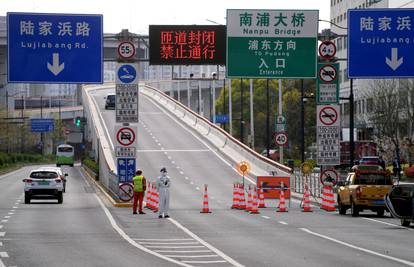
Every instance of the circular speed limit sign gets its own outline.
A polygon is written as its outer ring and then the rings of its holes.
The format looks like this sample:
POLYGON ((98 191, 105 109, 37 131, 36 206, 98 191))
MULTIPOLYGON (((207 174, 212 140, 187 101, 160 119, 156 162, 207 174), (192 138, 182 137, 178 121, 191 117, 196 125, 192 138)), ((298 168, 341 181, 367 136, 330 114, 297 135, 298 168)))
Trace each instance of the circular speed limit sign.
POLYGON ((284 132, 280 132, 275 135, 275 141, 276 145, 280 146, 284 146, 287 145, 288 141, 288 138, 286 133, 284 132))
POLYGON ((132 58, 135 54, 136 50, 134 45, 133 43, 128 41, 123 41, 125 42, 121 42, 118 46, 118 53, 121 58, 127 59, 132 58))

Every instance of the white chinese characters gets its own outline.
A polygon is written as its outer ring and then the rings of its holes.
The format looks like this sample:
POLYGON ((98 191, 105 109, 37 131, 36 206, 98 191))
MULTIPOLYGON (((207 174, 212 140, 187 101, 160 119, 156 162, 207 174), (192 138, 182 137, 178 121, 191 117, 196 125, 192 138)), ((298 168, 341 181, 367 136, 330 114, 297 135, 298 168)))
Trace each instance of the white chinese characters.
POLYGON ((89 37, 90 29, 90 24, 84 21, 73 23, 74 22, 67 21, 55 23, 55 24, 49 21, 41 21, 36 24, 30 20, 26 21, 22 20, 20 23, 20 35, 30 35, 35 36, 33 35, 48 36, 52 35, 63 36, 78 36, 89 37))

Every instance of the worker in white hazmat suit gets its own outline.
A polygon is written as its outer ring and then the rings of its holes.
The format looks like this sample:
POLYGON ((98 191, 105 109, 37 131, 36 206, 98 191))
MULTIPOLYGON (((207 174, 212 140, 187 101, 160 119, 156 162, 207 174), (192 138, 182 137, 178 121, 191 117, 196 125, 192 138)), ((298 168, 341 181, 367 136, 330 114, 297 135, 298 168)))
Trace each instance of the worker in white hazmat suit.
POLYGON ((169 210, 169 191, 170 185, 171 183, 169 178, 167 175, 167 171, 165 167, 161 168, 160 173, 161 174, 157 179, 157 188, 159 195, 159 218, 162 218, 164 214, 164 218, 169 218, 168 212, 169 210))

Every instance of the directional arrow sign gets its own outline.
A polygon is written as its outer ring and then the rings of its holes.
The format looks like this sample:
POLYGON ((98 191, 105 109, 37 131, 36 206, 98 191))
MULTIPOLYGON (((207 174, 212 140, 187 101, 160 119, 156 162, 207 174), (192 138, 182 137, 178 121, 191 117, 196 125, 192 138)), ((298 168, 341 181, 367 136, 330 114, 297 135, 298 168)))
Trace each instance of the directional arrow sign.
POLYGON ((65 65, 63 63, 59 65, 59 53, 53 53, 53 65, 52 65, 48 62, 47 64, 47 68, 56 76, 63 70, 65 65))
POLYGON ((414 14, 414 9, 403 8, 399 9, 388 8, 384 9, 348 9, 348 74, 349 78, 385 78, 414 77, 414 44, 413 40, 414 28, 413 22, 414 14))
POLYGON ((8 68, 7 75, 8 83, 103 83, 103 15, 95 15, 55 14, 33 13, 14 13, 7 13, 7 38, 8 68))
POLYGON ((395 71, 403 62, 403 57, 402 57, 398 59, 398 48, 392 48, 392 51, 391 58, 390 60, 387 56, 386 59, 386 63, 389 67, 395 71))

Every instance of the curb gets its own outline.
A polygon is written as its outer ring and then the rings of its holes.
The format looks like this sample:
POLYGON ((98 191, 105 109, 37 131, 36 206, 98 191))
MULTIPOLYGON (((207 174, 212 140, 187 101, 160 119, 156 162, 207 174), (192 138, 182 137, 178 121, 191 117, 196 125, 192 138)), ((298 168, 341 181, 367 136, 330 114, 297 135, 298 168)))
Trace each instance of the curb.
POLYGON ((83 166, 81 166, 81 170, 84 175, 91 181, 92 181, 95 186, 99 188, 99 189, 105 196, 111 204, 111 205, 115 207, 130 208, 132 207, 132 203, 125 203, 117 202, 98 182, 85 170, 83 166))

